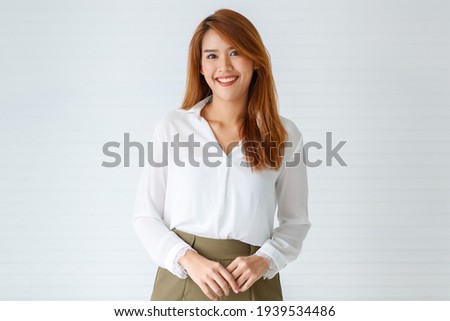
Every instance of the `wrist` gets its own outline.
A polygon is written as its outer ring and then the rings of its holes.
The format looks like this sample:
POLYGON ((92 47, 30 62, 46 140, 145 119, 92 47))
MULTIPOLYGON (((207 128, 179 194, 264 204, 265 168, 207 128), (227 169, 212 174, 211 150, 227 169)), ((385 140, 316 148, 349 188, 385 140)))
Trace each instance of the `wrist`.
POLYGON ((270 279, 274 277, 279 271, 279 269, 276 263, 273 258, 264 252, 260 250, 259 250, 254 254, 256 255, 265 258, 268 262, 269 264, 267 269, 264 273, 263 277, 265 278, 263 279, 270 279))
POLYGON ((270 266, 270 262, 268 258, 264 256, 256 255, 258 254, 253 254, 254 256, 255 257, 260 261, 262 266, 264 267, 264 271, 266 271, 268 270, 270 266))
POLYGON ((185 269, 186 268, 186 264, 197 252, 192 249, 190 249, 186 251, 184 255, 183 255, 178 259, 178 263, 182 265, 185 269))

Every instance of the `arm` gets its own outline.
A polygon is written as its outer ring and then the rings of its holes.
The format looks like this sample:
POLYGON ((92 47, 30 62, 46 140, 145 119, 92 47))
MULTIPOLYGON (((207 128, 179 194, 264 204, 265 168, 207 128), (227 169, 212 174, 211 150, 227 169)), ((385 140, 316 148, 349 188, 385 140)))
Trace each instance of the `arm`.
POLYGON ((310 228, 311 224, 308 217, 308 188, 306 167, 302 160, 303 156, 303 136, 297 128, 297 144, 291 153, 285 155, 290 155, 276 182, 276 192, 278 203, 278 208, 277 215, 279 222, 279 226, 273 230, 272 237, 263 244, 256 254, 267 258, 271 258, 269 270, 265 273, 264 277, 269 279, 273 277, 290 262, 296 259, 301 251, 303 242, 310 228))
MULTIPOLYGON (((158 265, 165 268, 180 278, 186 278, 187 274, 183 267, 177 261, 178 257, 191 247, 181 239, 165 225, 163 221, 167 179, 167 166, 158 167, 145 164, 140 180, 137 192, 133 214, 132 225, 145 249, 150 255, 153 261, 158 265)), ((156 129, 152 139, 153 145, 153 161, 160 163, 163 159, 163 150, 162 145, 156 129)))
POLYGON ((277 214, 280 226, 273 230, 271 238, 265 242, 257 252, 253 255, 245 257, 238 257, 226 268, 236 279, 241 292, 245 291, 259 279, 262 277, 271 279, 283 268, 290 262, 297 258, 301 250, 303 241, 307 234, 311 225, 308 219, 308 208, 307 204, 308 194, 306 167, 301 160, 303 153, 303 141, 301 133, 296 129, 297 136, 295 148, 290 152, 285 153, 286 157, 282 168, 276 181, 275 186, 278 204, 278 210, 277 214))

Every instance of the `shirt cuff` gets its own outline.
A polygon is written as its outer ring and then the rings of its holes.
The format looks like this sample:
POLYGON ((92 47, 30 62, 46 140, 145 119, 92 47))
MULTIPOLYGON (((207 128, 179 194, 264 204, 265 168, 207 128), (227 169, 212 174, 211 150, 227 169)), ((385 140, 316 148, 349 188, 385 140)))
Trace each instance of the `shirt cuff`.
POLYGON ((275 262, 272 257, 260 249, 255 253, 255 255, 263 257, 267 259, 269 263, 269 266, 265 273, 263 275, 263 279, 272 279, 279 271, 279 270, 275 262))
POLYGON ((181 257, 185 255, 188 250, 191 250, 197 253, 198 252, 189 246, 184 246, 186 247, 181 248, 176 254, 173 261, 172 269, 172 273, 178 277, 182 279, 184 279, 188 278, 188 274, 184 267, 178 262, 181 257))

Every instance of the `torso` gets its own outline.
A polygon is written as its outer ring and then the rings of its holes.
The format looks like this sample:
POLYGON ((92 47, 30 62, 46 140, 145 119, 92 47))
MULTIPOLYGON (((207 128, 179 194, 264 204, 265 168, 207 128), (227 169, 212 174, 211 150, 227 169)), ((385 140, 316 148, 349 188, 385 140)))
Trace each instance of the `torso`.
POLYGON ((239 133, 239 129, 237 125, 233 126, 226 126, 222 123, 218 121, 210 120, 206 112, 204 107, 201 112, 201 116, 207 120, 215 136, 218 143, 219 143, 226 155, 228 155, 239 142, 241 139, 239 133))

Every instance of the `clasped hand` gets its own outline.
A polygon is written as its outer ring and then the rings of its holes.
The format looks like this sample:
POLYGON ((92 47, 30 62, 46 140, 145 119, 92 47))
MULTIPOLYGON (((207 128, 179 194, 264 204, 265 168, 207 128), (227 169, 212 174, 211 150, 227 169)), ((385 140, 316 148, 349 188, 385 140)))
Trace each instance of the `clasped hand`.
POLYGON ((219 263, 208 259, 193 251, 188 250, 185 255, 180 258, 179 263, 184 267, 191 278, 200 288, 206 296, 212 300, 216 300, 223 295, 229 296, 231 288, 236 293, 247 291, 258 279, 260 279, 268 268, 269 264, 266 258, 254 255, 238 257, 226 268, 219 263))

